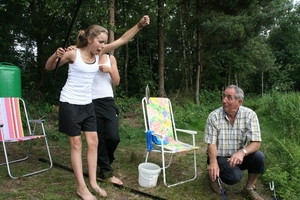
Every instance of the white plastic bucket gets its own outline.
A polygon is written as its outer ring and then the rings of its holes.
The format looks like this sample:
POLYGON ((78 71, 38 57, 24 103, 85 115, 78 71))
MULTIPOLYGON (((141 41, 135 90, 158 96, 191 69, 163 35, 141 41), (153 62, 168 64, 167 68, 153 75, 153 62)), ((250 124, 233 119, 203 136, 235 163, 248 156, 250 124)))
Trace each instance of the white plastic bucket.
POLYGON ((161 168, 157 165, 153 163, 140 163, 138 167, 139 175, 139 179, 138 181, 140 186, 145 187, 155 187, 157 184, 157 180, 160 173, 161 172, 161 168))

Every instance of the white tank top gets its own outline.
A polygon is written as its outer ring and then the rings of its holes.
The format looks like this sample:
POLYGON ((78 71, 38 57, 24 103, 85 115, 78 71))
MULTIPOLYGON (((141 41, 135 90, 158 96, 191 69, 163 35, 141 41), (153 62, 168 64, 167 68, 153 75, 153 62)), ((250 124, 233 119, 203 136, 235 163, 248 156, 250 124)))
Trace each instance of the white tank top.
POLYGON ((92 102, 91 95, 91 89, 94 77, 96 72, 99 71, 99 57, 97 54, 95 57, 95 62, 90 64, 86 63, 82 60, 80 49, 76 49, 76 58, 74 62, 75 63, 69 63, 68 73, 68 77, 66 82, 61 92, 60 99, 61 102, 67 102, 71 104, 81 105, 85 105, 90 103, 92 102))
MULTIPOLYGON (((93 84, 92 87, 92 99, 104 98, 105 97, 113 97, 112 81, 109 73, 105 73, 98 70, 94 78, 93 84)), ((111 64, 109 55, 107 55, 107 59, 105 63, 100 63, 100 66, 103 65, 110 67, 111 67, 111 64)))

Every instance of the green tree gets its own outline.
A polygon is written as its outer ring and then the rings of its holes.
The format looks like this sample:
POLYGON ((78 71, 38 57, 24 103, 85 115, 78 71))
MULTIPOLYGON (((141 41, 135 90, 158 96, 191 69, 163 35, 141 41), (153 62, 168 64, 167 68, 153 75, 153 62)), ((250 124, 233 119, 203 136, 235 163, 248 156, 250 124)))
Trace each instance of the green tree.
POLYGON ((256 91, 261 91, 262 96, 267 90, 273 89, 269 87, 272 87, 271 83, 269 79, 269 74, 276 69, 275 60, 273 53, 268 45, 267 45, 265 36, 259 36, 251 40, 250 39, 243 49, 242 54, 249 62, 249 66, 252 70, 245 73, 243 77, 244 83, 250 92, 255 93, 259 93, 256 91))
MULTIPOLYGON (((276 20, 288 10, 291 8, 291 2, 285 0, 277 2, 265 0, 267 1, 225 1, 217 1, 206 3, 208 2, 203 1, 206 6, 208 3, 211 10, 204 10, 203 14, 207 16, 206 20, 201 23, 202 37, 203 44, 202 45, 203 56, 210 56, 210 59, 204 67, 204 71, 203 75, 205 80, 213 79, 215 81, 201 82, 211 89, 220 88, 232 83, 237 84, 247 90, 251 84, 243 82, 249 81, 246 76, 254 73, 253 63, 253 59, 247 55, 247 45, 250 40, 252 40, 266 31, 275 24, 276 20)), ((255 90, 261 91, 260 87, 255 90)), ((205 57, 201 59, 205 61, 205 57)))
POLYGON ((275 83, 274 87, 280 90, 295 90, 300 91, 300 79, 299 75, 300 67, 300 30, 300 5, 297 5, 295 9, 288 12, 278 20, 278 24, 271 29, 268 42, 276 58, 276 63, 279 67, 278 74, 273 74, 273 80, 276 84, 275 83))
MULTIPOLYGON (((189 97, 199 104, 199 95, 202 89, 209 90, 218 90, 230 83, 238 84, 246 91, 258 93, 274 88, 277 83, 284 82, 288 84, 295 82, 295 89, 300 82, 299 77, 295 72, 299 70, 298 61, 298 26, 298 10, 291 11, 292 7, 291 0, 268 0, 256 1, 252 0, 216 1, 203 0, 185 1, 171 0, 153 1, 144 2, 135 0, 129 1, 115 1, 115 17, 114 24, 109 19, 109 10, 114 1, 86 0, 81 6, 68 43, 75 44, 77 34, 79 29, 85 29, 92 24, 99 24, 112 30, 116 39, 136 23, 142 15, 147 14, 152 18, 150 26, 141 31, 127 44, 115 50, 121 77, 121 81, 116 93, 121 96, 140 96, 144 94, 145 85, 149 85, 152 94, 158 96, 173 95, 189 97), (284 32, 288 36, 278 41, 279 36, 284 32), (266 44, 264 38, 270 37, 267 44, 272 46, 271 51, 266 44), (273 65, 273 52, 276 58, 276 65, 273 65)), ((51 0, 24 0, 20 1, 12 0, 1 0, 0 16, 8 20, 2 20, 0 37, 3 41, 1 47, 6 53, 1 54, 1 60, 19 65, 22 69, 25 94, 41 100, 46 99, 50 102, 57 102, 60 90, 65 82, 67 74, 66 67, 59 68, 54 86, 51 81, 53 73, 43 70, 46 60, 57 48, 63 44, 76 7, 78 2, 51 0), (25 50, 15 50, 15 43, 20 44, 25 50)))

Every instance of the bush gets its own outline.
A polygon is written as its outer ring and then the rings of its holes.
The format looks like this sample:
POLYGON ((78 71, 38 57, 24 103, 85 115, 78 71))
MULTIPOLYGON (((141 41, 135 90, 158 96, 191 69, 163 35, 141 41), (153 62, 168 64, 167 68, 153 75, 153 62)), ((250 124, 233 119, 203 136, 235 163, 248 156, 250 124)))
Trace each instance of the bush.
POLYGON ((283 93, 274 92, 263 96, 263 97, 258 100, 260 107, 256 110, 261 119, 263 126, 265 129, 264 133, 263 150, 266 154, 267 162, 267 168, 266 172, 263 176, 263 180, 266 182, 274 181, 277 193, 282 199, 298 199, 300 190, 298 184, 300 177, 300 170, 299 166, 300 158, 299 135, 300 125, 300 102, 299 93, 283 93))

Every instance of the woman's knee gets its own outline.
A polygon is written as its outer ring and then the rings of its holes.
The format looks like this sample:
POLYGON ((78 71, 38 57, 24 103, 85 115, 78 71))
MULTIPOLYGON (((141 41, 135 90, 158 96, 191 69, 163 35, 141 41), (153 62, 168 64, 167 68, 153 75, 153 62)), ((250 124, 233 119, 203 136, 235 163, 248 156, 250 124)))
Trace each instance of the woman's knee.
POLYGON ((74 137, 69 137, 70 142, 71 146, 72 149, 76 151, 81 151, 82 147, 82 143, 81 138, 80 136, 76 136, 74 137))
POLYGON ((86 140, 89 147, 98 147, 98 137, 97 132, 88 132, 86 133, 85 134, 86 140))

